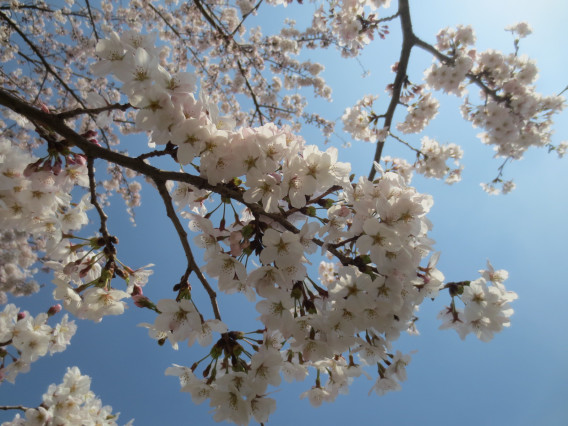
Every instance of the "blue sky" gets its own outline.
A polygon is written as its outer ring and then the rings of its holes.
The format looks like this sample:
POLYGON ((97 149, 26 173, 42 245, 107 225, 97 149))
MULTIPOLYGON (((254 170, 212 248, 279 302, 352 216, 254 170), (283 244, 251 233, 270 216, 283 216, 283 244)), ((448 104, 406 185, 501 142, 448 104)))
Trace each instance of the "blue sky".
MULTIPOLYGON (((463 181, 453 186, 417 178, 412 183, 421 192, 433 194, 435 203, 429 217, 435 225, 431 235, 442 255, 438 265, 449 281, 475 278, 488 258, 497 269, 508 269, 510 276, 506 286, 520 295, 513 305, 512 325, 487 345, 470 336, 463 343, 454 331, 439 331, 436 315, 450 299, 443 294, 434 302, 426 301, 420 310, 419 337, 403 336, 394 346, 404 352, 415 350, 402 391, 379 397, 367 393, 374 383, 363 378, 354 383, 349 394, 317 409, 297 396, 313 385, 312 377, 300 384, 284 385, 273 396, 279 405, 269 424, 281 426, 320 423, 339 425, 350 423, 377 425, 504 425, 568 425, 568 361, 567 303, 568 285, 565 244, 568 239, 567 162, 542 150, 529 152, 524 159, 506 167, 506 177, 515 179, 518 189, 506 196, 488 196, 478 185, 495 177, 500 161, 492 159, 492 150, 476 140, 477 131, 460 118, 457 99, 436 94, 442 106, 440 113, 424 133, 442 142, 456 142, 465 149, 463 181)), ((188 394, 179 393, 178 379, 164 376, 165 369, 173 363, 189 366, 206 352, 199 347, 174 351, 167 344, 161 347, 147 337, 146 330, 135 326, 141 322, 153 322, 154 314, 131 306, 125 316, 105 318, 100 325, 78 320, 79 329, 68 350, 34 363, 30 373, 19 376, 15 386, 5 383, 0 388, 0 404, 37 405, 50 383, 59 383, 67 366, 74 365, 93 377, 92 389, 103 401, 122 413, 123 422, 135 417, 136 425, 214 425, 207 405, 194 406, 188 394)), ((568 6, 564 1, 488 1, 413 0, 410 5, 416 34, 432 43, 440 27, 470 24, 476 29, 479 50, 490 48, 505 51, 512 50, 512 36, 502 28, 519 21, 529 21, 534 34, 521 42, 521 51, 536 59, 540 72, 537 89, 546 95, 560 92, 568 83, 564 41, 568 39, 565 24, 568 6)), ((138 226, 132 228, 117 197, 108 229, 120 237, 119 257, 133 267, 155 262, 155 272, 144 292, 154 300, 171 296, 170 289, 186 268, 176 235, 165 217, 162 202, 149 187, 143 191, 143 207, 136 210, 138 226)), ((365 94, 379 94, 384 106, 388 101, 383 88, 391 81, 390 66, 398 56, 398 22, 394 21, 388 39, 371 45, 360 60, 372 75, 361 80, 362 69, 356 62, 343 60, 336 54, 327 55, 325 77, 334 91, 334 103, 315 102, 325 116, 335 118, 365 94)), ((232 329, 255 329, 255 307, 238 296, 220 299, 224 319, 232 329)), ((340 160, 351 162, 356 173, 367 175, 375 146, 355 141, 350 149, 340 149, 340 160)), ((432 59, 418 51, 412 58, 410 79, 417 82, 432 59)), ((568 139, 568 118, 566 112, 556 119, 554 143, 568 139)), ((383 153, 413 158, 408 149, 389 141, 383 153)), ((293 7, 275 10, 270 19, 314 8, 308 3, 303 8, 293 7)), ((34 313, 46 302, 20 299, 15 302, 34 313)), ((315 131, 305 130, 307 143, 318 143, 323 139, 315 131)), ((50 297, 52 283, 46 277, 43 297, 50 297)), ((194 297, 207 303, 204 292, 194 291, 194 297)), ((12 418, 13 413, 0 412, 0 421, 12 418)), ((332 143, 340 148, 341 140, 332 137, 332 143)))

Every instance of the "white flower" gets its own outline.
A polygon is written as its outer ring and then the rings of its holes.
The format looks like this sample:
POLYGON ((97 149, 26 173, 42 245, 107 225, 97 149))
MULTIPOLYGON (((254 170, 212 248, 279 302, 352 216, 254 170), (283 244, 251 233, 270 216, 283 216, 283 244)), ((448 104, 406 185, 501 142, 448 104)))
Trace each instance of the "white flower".
POLYGON ((249 188, 243 195, 244 201, 248 203, 256 203, 261 201, 264 209, 267 212, 279 212, 278 203, 281 198, 281 188, 276 177, 272 175, 266 175, 258 173, 252 173, 247 177, 246 184, 249 188))
POLYGON ((510 31, 515 34, 520 38, 522 38, 526 37, 531 34, 532 34, 532 30, 528 23, 526 22, 520 22, 513 25, 506 27, 505 30, 510 31))

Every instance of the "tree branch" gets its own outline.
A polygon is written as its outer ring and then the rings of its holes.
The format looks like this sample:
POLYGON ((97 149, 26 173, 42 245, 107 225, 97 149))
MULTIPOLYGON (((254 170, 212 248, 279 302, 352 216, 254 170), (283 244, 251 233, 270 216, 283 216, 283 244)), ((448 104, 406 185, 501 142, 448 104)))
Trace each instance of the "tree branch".
MULTIPOLYGON (((403 40, 400 57, 398 63, 398 67, 393 87, 391 100, 385 114, 384 128, 388 131, 390 130, 395 111, 399 103, 403 84, 407 77, 407 71, 411 50, 417 39, 413 32, 408 0, 399 0, 399 5, 398 14, 400 17, 403 40)), ((376 151, 373 160, 379 163, 384 145, 384 141, 378 141, 376 151)), ((371 182, 374 179, 376 172, 374 167, 372 167, 368 177, 371 182)))
POLYGON ((174 209, 171 197, 165 185, 166 180, 159 177, 152 177, 164 202, 167 214, 174 226, 176 230, 185 253, 187 260, 188 266, 185 273, 182 277, 181 282, 182 284, 188 281, 190 273, 194 271, 199 280, 209 295, 215 318, 221 321, 221 317, 218 306, 215 292, 202 273, 195 260, 190 246, 188 242, 188 236, 174 209))
POLYGON ((99 41, 99 38, 94 20, 89 0, 85 0, 86 5, 87 7, 89 18, 90 21, 93 29, 96 40, 99 41))
POLYGON ((71 118, 80 115, 84 114, 95 115, 105 111, 118 110, 125 111, 133 106, 128 103, 124 104, 116 103, 114 104, 110 104, 106 106, 97 108, 77 108, 72 110, 66 111, 56 114, 58 118, 65 119, 71 118))
POLYGON ((86 106, 81 99, 53 69, 47 61, 43 55, 35 45, 20 29, 13 20, 0 11, 0 18, 7 22, 10 27, 16 31, 29 46, 32 50, 38 57, 44 66, 47 71, 54 76, 70 95, 82 106, 86 109, 86 106))
POLYGON ((96 209, 100 218, 100 232, 108 245, 110 236, 106 225, 108 217, 104 212, 98 201, 96 193, 96 183, 94 175, 94 160, 92 156, 87 156, 87 166, 91 199, 91 203, 96 209))
MULTIPOLYGON (((31 120, 51 129, 79 148, 89 157, 100 158, 124 167, 131 169, 148 177, 155 181, 160 181, 164 182, 168 180, 188 183, 199 188, 214 192, 222 196, 236 200, 247 207, 257 217, 264 216, 274 220, 287 230, 297 234, 301 231, 293 225, 281 214, 267 213, 260 205, 246 203, 240 191, 228 187, 223 184, 212 185, 204 178, 186 173, 166 171, 153 167, 140 159, 131 157, 97 146, 67 126, 64 121, 51 114, 46 113, 26 103, 0 88, 0 104, 7 107, 31 120)), ((312 241, 317 245, 324 248, 332 254, 344 265, 359 265, 356 261, 346 256, 331 246, 314 237, 312 241)))
POLYGON ((18 405, 14 405, 16 406, 0 406, 0 410, 5 410, 3 411, 10 410, 17 410, 26 411, 30 408, 24 406, 18 405))

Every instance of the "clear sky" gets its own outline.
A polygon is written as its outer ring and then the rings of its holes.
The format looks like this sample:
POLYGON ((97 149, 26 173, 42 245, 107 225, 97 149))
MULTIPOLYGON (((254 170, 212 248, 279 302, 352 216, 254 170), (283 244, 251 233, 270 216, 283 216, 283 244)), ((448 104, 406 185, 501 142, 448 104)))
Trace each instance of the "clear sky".
MULTIPOLYGON (((450 282, 476 278, 488 258, 496 268, 509 270, 508 288, 518 293, 512 324, 487 345, 470 336, 463 343, 454 331, 439 331, 436 315, 450 299, 443 293, 435 302, 425 301, 419 314, 420 336, 403 336, 393 347, 406 353, 415 350, 402 391, 379 397, 368 394, 374 382, 361 378, 353 384, 348 395, 338 397, 335 403, 313 408, 298 395, 313 386, 313 377, 292 385, 284 384, 273 396, 279 405, 268 424, 278 426, 324 424, 411 425, 568 425, 568 333, 565 328, 568 321, 568 279, 566 245, 568 238, 568 163, 542 150, 529 152, 524 159, 506 167, 506 178, 514 178, 518 189, 506 196, 488 196, 478 184, 495 178, 500 161, 492 159, 492 151, 475 137, 479 131, 461 119, 456 99, 436 94, 442 106, 439 115, 423 133, 443 142, 456 142, 465 149, 463 181, 453 186, 417 178, 412 183, 421 192, 433 194, 435 204, 429 216, 435 227, 431 235, 442 255, 438 266, 450 282)), ((131 307, 122 317, 108 317, 98 324, 78 320, 79 329, 67 351, 34 362, 31 372, 17 377, 16 386, 6 383, 0 387, 0 404, 38 405, 49 383, 59 383, 67 366, 75 365, 93 378, 92 390, 126 422, 133 417, 136 425, 214 425, 207 403, 193 406, 189 394, 180 393, 177 378, 163 376, 165 369, 173 363, 189 366, 206 352, 199 347, 174 351, 167 344, 160 348, 137 323, 154 321, 152 312, 131 307)), ((537 90, 546 95, 558 93, 568 84, 566 52, 568 5, 565 1, 491 0, 463 1, 450 0, 410 1, 415 33, 426 41, 434 42, 439 28, 469 23, 476 29, 479 51, 489 48, 512 51, 512 37, 503 27, 525 20, 533 27, 533 34, 521 42, 520 50, 535 59, 540 70, 537 90)), ((156 263, 155 272, 144 292, 154 300, 172 296, 170 289, 185 269, 183 254, 157 194, 147 187, 143 192, 143 207, 136 210, 138 227, 131 227, 118 198, 108 228, 120 238, 119 257, 134 266, 156 263)), ((316 103, 326 117, 340 117, 344 108, 353 105, 363 94, 378 94, 384 106, 389 101, 383 89, 395 76, 388 70, 399 54, 400 37, 396 20, 386 41, 375 41, 360 59, 364 68, 371 71, 371 76, 361 80, 362 68, 357 62, 343 60, 335 53, 325 56, 325 78, 334 91, 333 104, 316 103)), ((230 329, 256 329, 254 306, 240 296, 221 298, 220 305, 230 329)), ((351 161, 355 173, 367 175, 375 146, 355 141, 350 149, 340 149, 340 161, 351 161)), ((418 51, 412 57, 409 79, 419 81, 432 58, 418 51)), ((568 139, 568 116, 566 112, 556 119, 554 144, 568 139)), ((290 7, 272 12, 270 20, 311 11, 314 6, 307 3, 302 7, 290 7)), ((413 159, 411 151, 389 140, 383 153, 413 159)), ((40 302, 21 299, 15 302, 36 314, 40 302)), ((316 131, 305 130, 308 143, 319 143, 322 139, 316 131)), ((49 298, 53 285, 45 278, 46 288, 39 294, 49 298)), ((0 421, 13 418, 13 413, 0 412, 0 421)), ((206 302, 204 292, 195 291, 193 296, 206 302)), ((331 143, 340 148, 341 140, 333 137, 331 143)), ((407 139, 418 145, 420 136, 407 139)), ((312 60, 324 60, 319 53, 312 60)))

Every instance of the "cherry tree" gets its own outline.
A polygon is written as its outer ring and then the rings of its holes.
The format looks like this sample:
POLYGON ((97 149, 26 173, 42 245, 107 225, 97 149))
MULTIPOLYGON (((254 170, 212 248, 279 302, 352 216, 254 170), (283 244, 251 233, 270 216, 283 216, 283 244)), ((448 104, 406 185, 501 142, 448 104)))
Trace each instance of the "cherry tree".
MULTIPOLYGON (((63 350, 73 341, 79 319, 100 323, 107 316, 127 315, 126 307, 143 309, 149 338, 182 352, 184 345, 202 347, 201 355, 184 365, 172 364, 164 373, 179 379, 181 389, 195 404, 208 403, 215 421, 266 423, 277 407, 275 390, 285 381, 306 383, 301 396, 315 406, 334 401, 356 377, 372 376, 371 391, 379 395, 400 389, 412 356, 396 348, 401 333, 417 334, 418 309, 424 302, 437 297, 445 305, 439 314, 440 328, 453 328, 462 339, 471 334, 485 343, 510 324, 516 293, 504 286, 509 274, 488 262, 478 275, 448 282, 437 266, 440 255, 429 235, 432 225, 428 217, 434 198, 411 186, 414 174, 455 184, 461 180, 463 149, 456 143, 442 144, 427 129, 440 107, 437 97, 451 95, 460 100, 462 118, 480 130, 479 137, 502 161, 491 181, 481 184, 489 194, 507 193, 515 188, 506 167, 532 149, 543 148, 562 157, 568 144, 552 138, 554 116, 564 108, 562 93, 543 95, 535 87, 538 69, 534 61, 522 54, 522 42, 532 31, 526 22, 510 25, 511 51, 478 50, 474 28, 462 25, 442 29, 436 34, 417 34, 408 0, 336 1, 299 6, 313 15, 305 27, 290 19, 277 27, 255 27, 265 10, 286 14, 288 1, 133 1, 121 6, 109 1, 15 2, 0 5, 1 46, 0 220, 2 224, 0 279, 0 382, 15 382, 24 373, 34 374, 34 361, 63 350), (325 81, 324 65, 309 58, 320 50, 356 60, 368 46, 388 42, 395 26, 402 36, 398 60, 382 66, 393 75, 387 87, 368 87, 370 93, 346 108, 337 120, 311 109, 309 104, 332 100, 332 91, 325 81), (183 250, 185 265, 131 264, 121 252, 121 230, 113 225, 113 215, 122 204, 134 225, 146 191, 158 194, 164 223, 174 228, 178 239, 163 250, 183 250), (346 145, 366 142, 376 144, 374 158, 368 160, 368 175, 357 176, 342 158, 346 145), (246 330, 225 320, 224 311, 239 292, 245 297, 258 325, 246 330), (46 306, 42 313, 18 308, 19 297, 36 294, 46 306), (409 64, 416 51, 432 58, 422 75, 410 75, 409 64), (179 279, 166 285, 152 281, 154 269, 173 268, 179 279), (385 155, 388 145, 407 147, 407 158, 385 155), (159 288, 159 297, 148 297, 146 286, 159 288), (51 283, 42 289, 38 281, 47 273, 51 283), (336 148, 341 130, 343 147, 336 148)), ((90 378, 71 366, 60 385, 51 385, 38 407, 3 406, 18 411, 11 424, 115 424, 119 418, 90 391, 90 378)))

